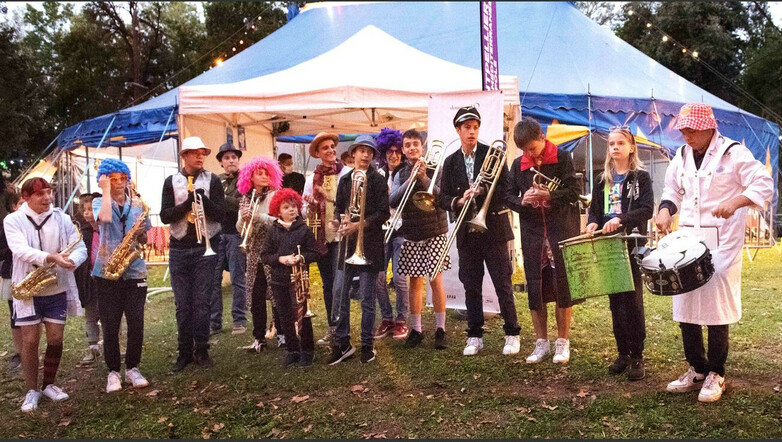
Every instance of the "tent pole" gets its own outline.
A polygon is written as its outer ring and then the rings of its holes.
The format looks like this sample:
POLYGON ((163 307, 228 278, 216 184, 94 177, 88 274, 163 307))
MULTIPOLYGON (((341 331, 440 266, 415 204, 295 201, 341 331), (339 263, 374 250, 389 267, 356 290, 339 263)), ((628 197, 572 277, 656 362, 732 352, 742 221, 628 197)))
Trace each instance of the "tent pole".
MULTIPOLYGON (((87 184, 87 193, 91 193, 91 188, 89 167, 86 168, 87 184)), ((85 163, 89 165, 89 149, 86 145, 85 148, 85 163)))
POLYGON ((587 191, 588 195, 592 193, 592 181, 594 172, 593 169, 593 155, 592 132, 592 118, 591 95, 591 91, 590 84, 588 84, 588 111, 589 127, 588 150, 588 167, 587 165, 588 174, 587 181, 589 184, 587 191))
MULTIPOLYGON (((172 109, 171 113, 170 113, 165 126, 162 132, 154 151, 151 159, 155 161, 157 154, 158 150, 168 130, 170 123, 175 111, 176 110, 172 109)), ((145 174, 145 179, 150 169, 148 168, 145 174)), ((138 174, 136 174, 136 181, 138 184, 138 174)), ((138 161, 136 164, 138 165, 138 161)))
POLYGON ((16 187, 20 182, 39 161, 44 157, 46 153, 54 144, 59 138, 60 134, 58 134, 41 153, 31 164, 31 165, 26 168, 24 172, 17 176, 13 183, 16 187))

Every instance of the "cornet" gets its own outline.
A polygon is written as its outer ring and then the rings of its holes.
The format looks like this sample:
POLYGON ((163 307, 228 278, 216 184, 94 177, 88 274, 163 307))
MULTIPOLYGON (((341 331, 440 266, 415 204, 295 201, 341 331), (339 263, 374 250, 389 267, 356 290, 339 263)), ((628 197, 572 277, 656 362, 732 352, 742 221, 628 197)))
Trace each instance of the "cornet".
POLYGON ((540 188, 546 188, 550 191, 554 191, 558 189, 562 182, 559 178, 556 177, 552 179, 543 174, 533 167, 529 169, 534 173, 533 180, 533 185, 540 188))
POLYGON ((191 211, 188 215, 188 221, 194 224, 196 232, 197 243, 200 244, 204 242, 207 247, 203 256, 211 256, 216 254, 211 247, 203 201, 202 196, 195 191, 193 180, 193 176, 188 176, 188 192, 194 192, 194 200, 191 211))

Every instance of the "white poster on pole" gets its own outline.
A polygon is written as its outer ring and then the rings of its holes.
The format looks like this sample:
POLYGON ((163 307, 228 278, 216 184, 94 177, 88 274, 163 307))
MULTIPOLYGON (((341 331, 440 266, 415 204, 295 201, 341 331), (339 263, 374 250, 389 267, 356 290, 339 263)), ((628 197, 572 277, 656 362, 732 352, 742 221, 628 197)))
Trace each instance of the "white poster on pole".
MULTIPOLYGON (((471 105, 475 106, 481 116, 481 124, 478 138, 479 142, 489 145, 495 140, 503 138, 503 96, 501 91, 486 91, 480 92, 441 94, 431 96, 428 112, 428 127, 427 146, 434 140, 442 140, 446 146, 446 157, 462 147, 457 133, 453 125, 453 119, 458 109, 462 107, 471 105)), ((449 253, 451 264, 451 269, 443 272, 443 283, 446 296, 446 307, 455 309, 466 310, 464 286, 458 278, 459 265, 457 248, 455 239, 449 253)), ((483 309, 485 313, 500 313, 499 304, 488 270, 484 263, 484 275, 482 288, 483 302, 483 309)), ((432 306, 431 289, 427 283, 427 306, 432 306)), ((449 236, 454 228, 449 216, 449 236)), ((481 164, 476 164, 475 168, 480 168, 481 164)), ((458 211, 454 216, 458 216, 458 211)))

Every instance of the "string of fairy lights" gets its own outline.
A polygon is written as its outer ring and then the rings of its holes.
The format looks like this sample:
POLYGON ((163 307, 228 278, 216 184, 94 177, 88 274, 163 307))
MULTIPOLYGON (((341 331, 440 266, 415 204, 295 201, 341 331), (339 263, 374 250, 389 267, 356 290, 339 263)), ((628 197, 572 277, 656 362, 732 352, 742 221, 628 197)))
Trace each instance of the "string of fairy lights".
POLYGON ((699 51, 696 49, 689 48, 675 39, 669 34, 654 24, 650 18, 632 8, 628 8, 627 15, 631 17, 635 15, 645 22, 646 29, 657 31, 661 36, 661 41, 672 45, 680 49, 682 54, 690 57, 696 62, 700 64, 710 71, 716 76, 736 90, 743 96, 773 117, 778 124, 782 124, 782 116, 756 98, 751 94, 701 58, 699 51))

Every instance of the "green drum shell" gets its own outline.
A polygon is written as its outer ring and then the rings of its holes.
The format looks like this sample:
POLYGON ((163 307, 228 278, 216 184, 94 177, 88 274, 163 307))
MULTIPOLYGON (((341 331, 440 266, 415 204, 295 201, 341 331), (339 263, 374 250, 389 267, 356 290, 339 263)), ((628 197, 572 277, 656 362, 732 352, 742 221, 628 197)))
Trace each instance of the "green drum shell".
POLYGON ((633 291, 634 287, 629 255, 625 240, 620 237, 597 237, 568 243, 564 241, 560 244, 563 254, 571 299, 575 300, 617 293, 633 291))

